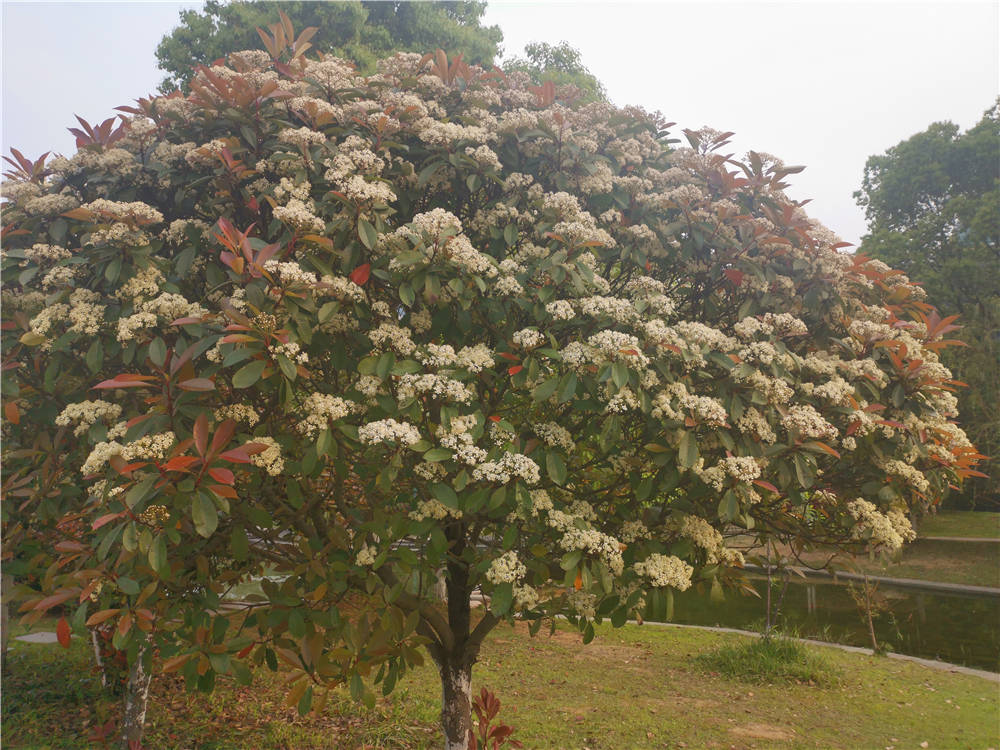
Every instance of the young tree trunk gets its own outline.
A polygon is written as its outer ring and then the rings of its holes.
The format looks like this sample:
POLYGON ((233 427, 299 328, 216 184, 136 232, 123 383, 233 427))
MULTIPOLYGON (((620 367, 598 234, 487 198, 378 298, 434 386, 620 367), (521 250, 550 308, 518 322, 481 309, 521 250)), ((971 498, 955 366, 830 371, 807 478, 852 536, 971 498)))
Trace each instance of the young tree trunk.
POLYGON ((471 727, 471 665, 456 664, 447 659, 438 665, 442 687, 442 700, 441 723, 445 738, 445 750, 466 750, 468 746, 468 738, 471 727))
POLYGON ((138 649, 134 662, 130 665, 128 682, 124 698, 124 708, 122 718, 122 731, 120 739, 120 747, 124 750, 138 750, 141 746, 151 678, 151 674, 144 665, 144 657, 151 646, 147 639, 138 649))
POLYGON ((11 575, 4 573, 0 582, 0 639, 2 639, 2 657, 6 658, 9 636, 8 618, 10 593, 13 588, 13 579, 11 575))

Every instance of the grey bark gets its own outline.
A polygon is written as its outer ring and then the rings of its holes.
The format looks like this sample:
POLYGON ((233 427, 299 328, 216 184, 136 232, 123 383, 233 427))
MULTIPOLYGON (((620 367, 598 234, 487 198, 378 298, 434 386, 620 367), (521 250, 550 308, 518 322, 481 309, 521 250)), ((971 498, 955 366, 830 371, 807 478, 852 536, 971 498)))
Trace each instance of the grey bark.
POLYGON ((144 664, 145 658, 150 648, 149 640, 145 640, 138 649, 134 662, 130 664, 129 676, 124 699, 124 708, 122 718, 122 730, 120 738, 120 747, 124 750, 137 750, 141 747, 151 679, 151 675, 144 664))

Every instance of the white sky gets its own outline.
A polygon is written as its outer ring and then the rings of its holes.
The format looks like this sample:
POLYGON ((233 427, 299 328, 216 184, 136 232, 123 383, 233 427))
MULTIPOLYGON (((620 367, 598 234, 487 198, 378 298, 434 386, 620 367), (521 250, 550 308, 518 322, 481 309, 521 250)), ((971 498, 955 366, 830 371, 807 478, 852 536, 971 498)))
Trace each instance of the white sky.
MULTIPOLYGON (((650 2, 645 3, 509 2, 491 0, 485 22, 502 27, 506 55, 521 54, 527 41, 568 42, 581 51, 585 65, 603 82, 615 104, 634 104, 660 111, 680 129, 706 126, 737 132, 730 149, 738 154, 756 148, 808 169, 792 178, 791 196, 814 201, 807 210, 851 243, 865 231, 863 215, 851 196, 860 186, 865 160, 939 120, 950 120, 966 128, 976 123, 1000 91, 1000 2, 798 2, 794 3, 650 2)), ((113 115, 113 108, 153 92, 164 75, 155 67, 154 46, 177 22, 179 8, 200 6, 198 2, 24 3, 3 1, 2 153, 14 146, 33 159, 48 150, 71 154, 74 140, 64 128, 75 125, 74 113, 94 123, 113 115)))

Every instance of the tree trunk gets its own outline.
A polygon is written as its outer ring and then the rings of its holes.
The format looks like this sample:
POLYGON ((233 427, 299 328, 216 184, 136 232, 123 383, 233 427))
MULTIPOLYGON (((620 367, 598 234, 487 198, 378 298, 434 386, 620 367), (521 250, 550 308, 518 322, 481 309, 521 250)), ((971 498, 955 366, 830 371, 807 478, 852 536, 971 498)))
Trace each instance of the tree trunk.
POLYGON ((468 738, 471 727, 471 667, 453 663, 447 658, 443 663, 438 665, 442 687, 442 700, 441 723, 445 738, 445 750, 466 750, 468 746, 468 738))
POLYGON ((151 675, 144 664, 144 658, 150 650, 150 644, 147 639, 139 646, 134 662, 130 664, 129 677, 124 698, 124 705, 120 743, 121 750, 138 750, 141 746, 151 679, 151 675))
POLYGON ((0 582, 0 639, 2 639, 2 655, 4 659, 6 658, 9 636, 8 616, 9 610, 9 599, 11 591, 13 588, 13 578, 11 575, 4 573, 0 582))

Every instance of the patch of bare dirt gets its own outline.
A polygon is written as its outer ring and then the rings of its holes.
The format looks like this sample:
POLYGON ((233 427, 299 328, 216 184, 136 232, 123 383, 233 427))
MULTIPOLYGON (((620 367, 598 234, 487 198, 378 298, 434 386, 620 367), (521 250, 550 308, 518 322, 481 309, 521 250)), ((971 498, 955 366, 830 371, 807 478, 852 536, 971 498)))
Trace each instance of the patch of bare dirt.
POLYGON ((738 736, 753 739, 788 741, 794 739, 794 731, 780 727, 772 725, 760 723, 751 723, 744 725, 730 728, 729 732, 738 736))

